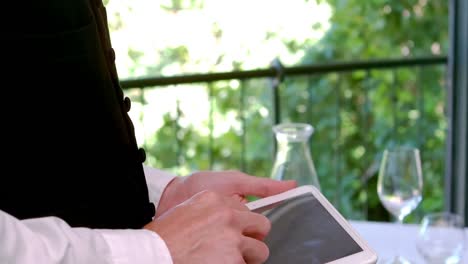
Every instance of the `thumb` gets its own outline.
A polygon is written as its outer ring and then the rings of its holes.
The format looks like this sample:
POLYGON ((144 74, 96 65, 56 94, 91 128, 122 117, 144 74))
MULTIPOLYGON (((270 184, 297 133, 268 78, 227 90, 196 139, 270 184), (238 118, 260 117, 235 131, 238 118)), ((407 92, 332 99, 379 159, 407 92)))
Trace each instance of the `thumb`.
POLYGON ((271 179, 263 178, 252 176, 247 176, 240 186, 240 193, 245 196, 246 195, 251 195, 259 197, 266 197, 284 192, 297 187, 297 184, 295 180, 281 181, 271 179))

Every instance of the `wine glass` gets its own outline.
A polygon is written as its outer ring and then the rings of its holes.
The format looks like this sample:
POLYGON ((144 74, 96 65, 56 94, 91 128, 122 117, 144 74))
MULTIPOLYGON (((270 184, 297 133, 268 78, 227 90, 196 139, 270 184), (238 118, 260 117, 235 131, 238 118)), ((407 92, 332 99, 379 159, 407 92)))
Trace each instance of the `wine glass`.
MULTIPOLYGON (((390 149, 385 149, 379 172, 377 189, 379 198, 386 209, 390 213, 396 218, 399 225, 403 223, 404 218, 414 210, 422 200, 422 190, 423 184, 421 164, 419 150, 415 148, 405 147, 398 147, 390 149)), ((403 257, 396 254, 396 256, 383 263, 410 263, 410 261, 403 257)))
POLYGON ((416 242, 416 248, 428 264, 456 264, 461 263, 465 240, 464 225, 463 217, 459 215, 447 212, 429 214, 424 217, 421 224, 416 242))

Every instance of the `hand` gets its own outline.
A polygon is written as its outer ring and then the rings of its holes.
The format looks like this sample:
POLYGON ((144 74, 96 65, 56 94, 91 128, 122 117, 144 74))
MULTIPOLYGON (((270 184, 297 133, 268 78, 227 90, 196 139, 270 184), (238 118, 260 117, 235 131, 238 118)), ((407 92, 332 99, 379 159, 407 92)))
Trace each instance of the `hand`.
POLYGON ((247 201, 245 197, 249 195, 260 197, 265 197, 277 194, 293 188, 297 185, 295 181, 278 181, 266 178, 252 176, 236 171, 223 171, 219 172, 209 171, 195 173, 189 176, 175 178, 166 188, 160 200, 156 213, 156 218, 171 208, 183 202, 191 197, 201 191, 208 190, 213 191, 226 196, 233 197, 245 203, 247 201))
POLYGON ((263 263, 268 258, 269 252, 268 248, 262 241, 268 233, 271 227, 269 220, 263 215, 251 212, 244 204, 231 198, 209 191, 203 191, 181 204, 168 211, 160 217, 147 224, 144 228, 154 231, 164 240, 171 254, 174 264, 183 264, 187 263, 196 264, 216 264, 220 263, 227 264, 256 264, 263 263))

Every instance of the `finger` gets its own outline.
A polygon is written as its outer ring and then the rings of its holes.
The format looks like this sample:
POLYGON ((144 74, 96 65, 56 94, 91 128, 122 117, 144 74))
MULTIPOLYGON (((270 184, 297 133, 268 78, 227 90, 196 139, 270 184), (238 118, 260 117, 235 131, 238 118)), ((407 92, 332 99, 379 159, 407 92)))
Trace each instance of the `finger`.
POLYGON ((243 235, 259 240, 263 240, 267 235, 270 231, 271 227, 271 223, 268 218, 261 214, 250 212, 237 212, 234 218, 235 226, 241 230, 242 230, 243 235))
POLYGON ((245 236, 244 236, 241 243, 241 251, 244 258, 244 261, 248 264, 259 264, 264 263, 267 259, 269 255, 269 250, 265 243, 262 242, 258 240, 245 236))
POLYGON ((295 188, 297 185, 296 181, 292 180, 284 181, 280 181, 271 179, 256 177, 255 176, 243 175, 240 180, 239 187, 239 195, 245 196, 248 195, 253 195, 259 197, 265 197, 281 193, 291 189, 295 188))
POLYGON ((235 194, 231 197, 233 198, 237 201, 241 201, 240 202, 245 204, 246 203, 248 202, 247 197, 246 199, 243 195, 235 194))
POLYGON ((228 206, 239 211, 250 211, 250 209, 246 206, 244 202, 237 197, 236 196, 232 197, 226 196, 222 196, 223 202, 228 206))
POLYGON ((249 202, 246 198, 241 198, 240 202, 241 200, 241 203, 245 204, 249 202))

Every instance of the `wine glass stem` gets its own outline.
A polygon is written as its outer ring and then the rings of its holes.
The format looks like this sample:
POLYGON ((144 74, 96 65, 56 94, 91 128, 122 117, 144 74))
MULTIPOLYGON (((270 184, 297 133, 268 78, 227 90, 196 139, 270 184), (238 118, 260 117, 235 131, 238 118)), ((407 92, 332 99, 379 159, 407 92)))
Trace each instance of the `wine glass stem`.
MULTIPOLYGON (((397 228, 396 233, 397 231, 397 240, 398 242, 401 240, 401 236, 403 224, 403 220, 405 216, 398 216, 397 219, 397 228)), ((400 243, 396 243, 395 250, 395 260, 399 260, 400 256, 399 246, 399 244, 400 243)))

